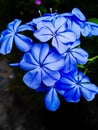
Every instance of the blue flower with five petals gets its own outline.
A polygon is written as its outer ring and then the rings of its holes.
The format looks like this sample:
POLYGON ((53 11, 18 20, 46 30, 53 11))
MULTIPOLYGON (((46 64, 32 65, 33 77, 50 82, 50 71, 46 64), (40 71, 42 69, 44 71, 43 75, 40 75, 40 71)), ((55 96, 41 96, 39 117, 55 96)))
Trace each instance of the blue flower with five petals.
POLYGON ((25 24, 20 26, 19 25, 21 24, 21 20, 17 19, 13 20, 15 21, 9 23, 6 30, 5 30, 1 33, 0 44, 0 53, 6 55, 4 54, 9 54, 11 52, 13 44, 13 40, 17 48, 24 52, 29 51, 31 49, 32 45, 32 39, 22 34, 18 33, 19 32, 27 30, 33 30, 33 29, 32 27, 25 24))
POLYGON ((44 44, 35 43, 37 44, 34 44, 30 52, 26 52, 22 58, 20 62, 21 63, 11 64, 9 65, 15 66, 20 65, 21 68, 27 71, 29 71, 24 75, 23 79, 24 83, 31 88, 34 89, 38 88, 41 84, 43 82, 46 86, 50 86, 54 85, 55 82, 60 79, 60 74, 59 70, 63 67, 64 63, 64 59, 60 54, 55 51, 51 51, 48 44, 44 43, 44 44))
POLYGON ((77 40, 75 33, 70 30, 66 30, 69 28, 66 26, 66 22, 68 25, 67 21, 68 22, 66 18, 62 17, 58 17, 55 21, 54 19, 54 22, 50 21, 43 21, 38 23, 37 25, 37 29, 34 33, 34 35, 38 40, 42 42, 46 42, 50 40, 51 38, 52 40, 52 46, 56 48, 59 53, 63 53, 64 52, 66 47, 66 43, 73 42, 75 42, 76 38, 77 40))
POLYGON ((70 72, 66 74, 63 73, 60 80, 58 81, 57 85, 58 89, 63 90, 65 90, 64 97, 66 101, 71 102, 79 102, 81 97, 83 96, 87 101, 90 101, 94 99, 96 94, 98 94, 98 88, 95 84, 91 83, 89 78, 85 75, 84 74, 83 72, 76 70, 77 71, 70 72))
POLYGON ((79 47, 80 43, 80 40, 78 40, 75 42, 70 44, 70 43, 66 46, 66 50, 65 51, 62 55, 64 56, 65 60, 65 65, 63 69, 61 70, 66 73, 71 71, 75 69, 76 66, 77 68, 77 64, 82 64, 82 65, 86 64, 88 60, 88 56, 89 56, 87 52, 83 49, 79 47))

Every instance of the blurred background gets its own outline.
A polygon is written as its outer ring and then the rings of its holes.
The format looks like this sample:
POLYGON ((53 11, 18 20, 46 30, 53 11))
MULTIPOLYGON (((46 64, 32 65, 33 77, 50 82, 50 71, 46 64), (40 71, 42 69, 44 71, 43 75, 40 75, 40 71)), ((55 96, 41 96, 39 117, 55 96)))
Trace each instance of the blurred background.
MULTIPOLYGON (((61 97, 61 104, 59 109, 55 112, 51 112, 45 109, 43 100, 44 98, 44 94, 38 93, 35 92, 23 84, 22 79, 22 77, 24 73, 18 68, 13 68, 9 67, 9 63, 14 61, 19 60, 21 54, 16 49, 13 56, 11 53, 6 56, 4 56, 0 55, 0 130, 53 130, 60 129, 58 130, 67 129, 71 129, 71 127, 74 129, 90 129, 97 130, 98 128, 98 94, 93 101, 89 102, 88 102, 83 99, 78 103, 71 103, 65 102, 61 97)), ((42 14, 50 12, 50 8, 52 8, 53 12, 63 13, 66 12, 71 12, 73 8, 77 7, 78 8, 82 11, 82 13, 86 16, 87 20, 94 18, 98 19, 98 1, 96 0, 81 0, 83 1, 75 0, 42 0, 40 5, 36 5, 35 0, 0 0, 0 33, 5 29, 6 29, 7 24, 12 21, 16 18, 21 19, 24 23, 27 22, 31 21, 32 19, 36 17, 40 17, 38 10, 40 10, 42 14)), ((89 38, 85 38, 81 37, 82 43, 82 48, 83 48, 89 53, 90 57, 92 57, 98 55, 98 37, 89 38)), ((88 65, 88 69, 87 74, 90 78, 92 83, 96 84, 98 87, 98 60, 95 60, 93 63, 88 65)))

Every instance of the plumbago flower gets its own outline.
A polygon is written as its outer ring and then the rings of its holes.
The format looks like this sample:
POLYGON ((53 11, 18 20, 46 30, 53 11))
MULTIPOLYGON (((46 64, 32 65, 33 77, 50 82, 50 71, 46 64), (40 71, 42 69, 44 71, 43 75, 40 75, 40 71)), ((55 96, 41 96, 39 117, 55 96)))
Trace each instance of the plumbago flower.
MULTIPOLYGON (((60 14, 56 13, 52 13, 52 9, 50 8, 51 13, 44 14, 44 15, 38 18, 34 18, 29 22, 25 23, 27 24, 20 25, 22 21, 18 19, 16 19, 8 24, 7 28, 1 33, 0 42, 0 53, 4 55, 11 53, 13 47, 13 42, 19 50, 23 52, 20 61, 17 63, 11 63, 10 66, 17 66, 25 72, 23 77, 23 81, 26 85, 32 89, 36 90, 36 92, 44 92, 45 94, 44 101, 46 109, 51 111, 55 111, 60 107, 60 103, 59 94, 64 98, 64 101, 71 102, 75 102, 75 103, 79 102, 81 97, 84 97, 88 102, 94 99, 96 94, 98 94, 98 88, 95 84, 91 83, 89 77, 85 75, 85 69, 84 72, 80 71, 79 65, 85 68, 88 61, 91 61, 87 58, 91 56, 89 56, 88 52, 81 47, 81 36, 88 37, 94 36, 98 36, 98 24, 92 22, 88 22, 84 14, 77 8, 73 8, 71 12, 68 12, 60 14), (22 31, 31 31, 33 37, 25 36, 22 31)), ((42 13, 39 11, 40 15, 42 13)), ((97 56, 96 57, 91 59, 95 59, 97 56)))
POLYGON ((91 83, 89 77, 85 76, 83 72, 76 70, 74 71, 72 71, 68 73, 62 73, 62 77, 61 78, 57 84, 57 88, 60 90, 63 90, 64 91, 63 95, 66 101, 71 102, 78 102, 80 101, 80 97, 82 96, 88 101, 89 101, 93 100, 96 94, 98 94, 98 88, 95 84, 91 83))
POLYGON ((25 25, 27 24, 21 25, 19 24, 21 24, 21 20, 17 19, 15 19, 15 20, 8 24, 7 29, 2 32, 1 35, 0 41, 2 44, 0 46, 0 53, 4 54, 5 55, 10 53, 12 49, 13 41, 14 41, 17 48, 24 52, 29 51, 31 49, 32 45, 32 39, 22 34, 18 33, 19 32, 27 30, 31 30, 34 29, 30 26, 25 25))
POLYGON ((73 42, 75 42, 76 38, 76 37, 75 33, 70 30, 67 30, 67 26, 65 25, 67 21, 68 20, 63 17, 58 17, 54 22, 46 21, 48 22, 44 21, 37 24, 37 28, 38 30, 34 32, 34 36, 39 40, 42 42, 46 42, 50 40, 51 38, 52 40, 52 46, 56 48, 59 53, 63 53, 65 51, 66 47, 66 43, 73 42))
POLYGON ((64 57, 65 61, 65 66, 63 68, 63 72, 65 72, 66 73, 71 71, 74 70, 75 66, 77 67, 77 64, 81 64, 82 65, 86 64, 88 60, 88 56, 89 56, 87 52, 83 49, 79 47, 80 43, 80 40, 77 40, 77 41, 71 44, 72 43, 67 44, 67 46, 65 52, 61 55, 64 57))
MULTIPOLYGON (((37 44, 34 44, 31 51, 24 54, 24 55, 21 60, 19 64, 22 69, 27 70, 29 71, 24 75, 23 80, 27 86, 33 89, 34 89, 38 88, 41 84, 42 80, 45 85, 50 86, 54 85, 55 82, 60 79, 60 74, 59 70, 64 66, 64 58, 55 51, 52 52, 49 48, 49 45, 45 43, 44 44, 40 44, 36 43, 37 44)), ((10 64, 13 65, 18 65, 18 63, 14 64, 10 64)))

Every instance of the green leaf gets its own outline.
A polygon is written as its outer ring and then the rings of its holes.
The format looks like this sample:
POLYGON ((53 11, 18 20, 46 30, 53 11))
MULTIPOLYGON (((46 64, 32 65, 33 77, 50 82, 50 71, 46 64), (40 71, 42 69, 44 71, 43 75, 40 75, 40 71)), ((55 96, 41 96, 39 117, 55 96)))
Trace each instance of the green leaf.
POLYGON ((98 18, 90 18, 89 17, 88 22, 93 22, 97 24, 98 24, 98 18))

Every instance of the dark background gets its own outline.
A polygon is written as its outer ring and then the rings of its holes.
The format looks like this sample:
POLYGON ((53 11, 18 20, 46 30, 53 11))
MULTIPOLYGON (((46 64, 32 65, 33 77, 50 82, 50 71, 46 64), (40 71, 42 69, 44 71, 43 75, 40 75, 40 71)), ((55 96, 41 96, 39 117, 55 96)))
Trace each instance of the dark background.
MULTIPOLYGON (((65 101, 60 97, 61 101, 61 103, 60 107, 56 112, 52 112, 45 109, 43 100, 44 96, 44 94, 38 93, 35 92, 23 84, 22 80, 23 72, 17 68, 13 69, 8 66, 9 63, 14 60, 15 61, 19 59, 20 54, 16 49, 15 55, 10 54, 6 56, 4 56, 0 55, 0 130, 54 130, 58 129, 60 130, 65 129, 63 130, 70 129, 90 129, 97 130, 98 128, 98 95, 96 95, 95 99, 92 101, 88 102, 84 99, 82 97, 80 103, 69 103, 65 101)), ((76 0, 43 0, 41 5, 35 5, 35 1, 33 0, 1 0, 0 3, 0 33, 5 29, 8 23, 12 21, 16 18, 20 19, 24 22, 28 22, 32 20, 33 18, 38 17, 39 17, 38 10, 40 10, 42 14, 51 12, 48 10, 52 7, 54 13, 56 10, 58 13, 71 12, 72 9, 76 7, 80 9, 84 14, 86 16, 87 20, 90 18, 97 18, 98 20, 98 1, 92 0, 80 0, 82 1, 76 0)), ((82 43, 82 47, 89 53, 90 57, 98 55, 98 39, 97 37, 89 38, 85 38, 81 37, 82 43)), ((98 87, 98 60, 96 60, 91 64, 89 64, 87 74, 90 78, 92 83, 96 84, 98 87)))

